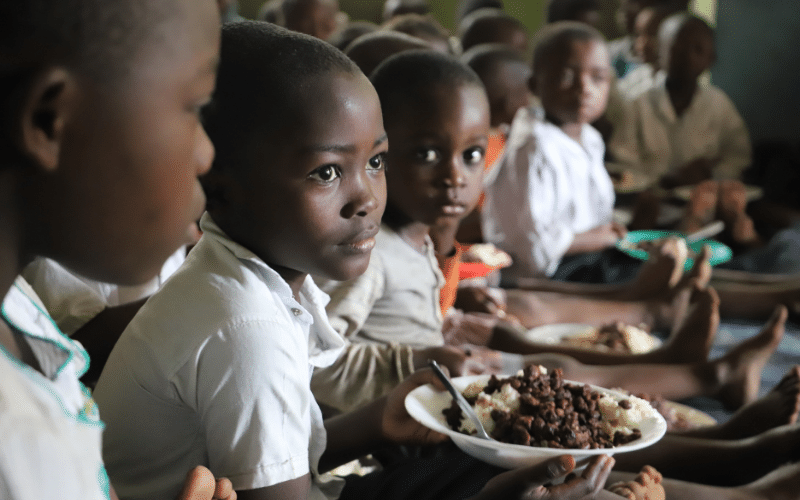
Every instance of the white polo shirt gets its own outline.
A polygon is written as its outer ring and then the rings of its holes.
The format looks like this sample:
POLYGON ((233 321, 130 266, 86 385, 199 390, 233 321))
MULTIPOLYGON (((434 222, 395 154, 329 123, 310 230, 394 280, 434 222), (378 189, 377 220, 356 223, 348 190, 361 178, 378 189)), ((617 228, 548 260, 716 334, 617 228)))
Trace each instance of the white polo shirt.
POLYGON ((186 472, 200 463, 209 467, 216 477, 229 477, 237 491, 271 486, 312 473, 315 479, 309 498, 336 497, 344 481, 323 483, 315 472, 327 441, 320 410, 309 390, 312 369, 333 364, 345 342, 329 325, 324 308, 328 300, 309 277, 300 290, 300 303, 295 300, 288 284, 252 252, 229 239, 206 213, 200 222, 204 235, 179 271, 146 303, 123 334, 112 353, 94 393, 107 424, 104 455, 111 479, 121 499, 173 499, 181 488, 186 472))
POLYGON ((499 162, 497 177, 485 190, 486 201, 482 215, 482 226, 485 239, 511 255, 514 262, 512 266, 503 270, 503 279, 511 283, 518 282, 518 278, 552 276, 574 239, 575 235, 611 222, 615 197, 612 183, 603 162, 605 148, 599 132, 589 125, 583 124, 579 141, 574 140, 553 124, 538 118, 536 109, 522 107, 515 116, 504 153, 499 162))
POLYGON ((2 316, 15 332, 23 335, 39 364, 42 372, 27 366, 0 347, 0 499, 9 500, 52 499, 97 500, 109 498, 109 482, 101 459, 101 438, 103 426, 98 417, 97 409, 88 391, 78 380, 88 367, 88 356, 79 343, 71 340, 60 332, 29 285, 19 276, 2 303, 2 316))

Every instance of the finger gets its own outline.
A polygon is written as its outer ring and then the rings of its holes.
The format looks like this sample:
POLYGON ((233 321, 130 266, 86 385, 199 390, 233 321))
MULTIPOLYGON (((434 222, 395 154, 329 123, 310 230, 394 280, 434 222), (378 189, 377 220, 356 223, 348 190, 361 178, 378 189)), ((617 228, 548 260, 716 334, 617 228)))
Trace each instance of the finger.
POLYGON ((214 500, 235 500, 236 494, 233 488, 231 481, 227 478, 221 478, 216 481, 216 488, 214 494, 214 500))
POLYGON ((183 489, 178 496, 176 500, 212 500, 215 488, 215 482, 214 477, 210 470, 203 466, 197 466, 187 474, 183 489))

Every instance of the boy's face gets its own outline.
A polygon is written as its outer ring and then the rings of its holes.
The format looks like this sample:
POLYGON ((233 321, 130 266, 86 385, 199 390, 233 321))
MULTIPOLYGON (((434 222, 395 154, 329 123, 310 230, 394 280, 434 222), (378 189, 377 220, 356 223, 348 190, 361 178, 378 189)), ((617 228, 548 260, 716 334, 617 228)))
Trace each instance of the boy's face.
POLYGON ((79 76, 74 91, 75 104, 65 126, 57 168, 31 184, 31 199, 35 204, 33 217, 41 230, 39 246, 52 257, 88 277, 125 284, 141 283, 156 275, 165 259, 186 241, 189 224, 198 219, 206 202, 197 178, 211 166, 214 150, 200 123, 199 110, 209 99, 214 87, 219 45, 219 14, 214 0, 181 0, 175 18, 166 22, 162 31, 170 35, 151 42, 134 61, 129 75, 113 85, 100 85, 79 76))
POLYGON ((293 116, 286 117, 285 132, 266 139, 264 146, 257 154, 259 164, 244 179, 238 215, 242 221, 240 230, 246 231, 244 244, 279 272, 283 269, 338 280, 352 279, 366 270, 385 206, 386 192, 384 165, 387 144, 378 97, 370 82, 360 73, 356 75, 336 71, 309 80, 303 94, 308 97, 291 106, 293 116))
POLYGON ((667 70, 668 78, 689 82, 695 81, 705 71, 710 68, 716 57, 713 37, 708 32, 696 25, 687 25, 678 30, 672 39, 664 41, 661 46, 661 67, 667 70))
POLYGON ((339 4, 337 0, 318 0, 314 5, 310 13, 313 26, 313 31, 311 35, 323 40, 327 40, 335 32, 338 27, 339 4))
POLYGON ((530 80, 530 89, 538 96, 549 119, 557 125, 592 123, 604 113, 608 98, 611 75, 608 52, 604 43, 593 40, 572 40, 567 43, 567 50, 554 51, 546 56, 530 80))
POLYGON ((398 105, 392 116, 387 116, 386 125, 391 144, 388 160, 388 191, 390 204, 410 220, 432 226, 458 221, 473 209, 481 193, 489 124, 488 102, 483 89, 473 85, 461 85, 456 88, 442 86, 433 88, 422 100, 426 105, 413 105, 410 98, 407 106, 398 105))
POLYGON ((635 26, 634 51, 641 60, 647 63, 654 65, 658 65, 658 32, 662 16, 658 15, 653 8, 647 8, 642 10, 637 17, 635 26))

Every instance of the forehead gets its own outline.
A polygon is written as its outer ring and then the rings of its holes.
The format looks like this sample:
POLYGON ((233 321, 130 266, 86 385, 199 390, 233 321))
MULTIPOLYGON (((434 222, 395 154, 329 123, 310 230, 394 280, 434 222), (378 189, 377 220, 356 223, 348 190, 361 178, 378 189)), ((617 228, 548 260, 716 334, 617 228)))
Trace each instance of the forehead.
POLYGON ((545 56, 543 69, 548 70, 560 70, 566 67, 584 66, 599 67, 609 67, 610 63, 609 54, 605 43, 598 40, 589 38, 585 39, 575 38, 570 38, 562 41, 555 46, 551 48, 545 56))
POLYGON ((424 92, 407 95, 395 104, 392 111, 386 115, 386 128, 399 129, 411 135, 421 132, 427 133, 433 131, 445 135, 453 135, 465 129, 476 127, 489 129, 489 109, 488 100, 482 87, 468 83, 460 83, 456 85, 435 85, 427 87, 424 92))

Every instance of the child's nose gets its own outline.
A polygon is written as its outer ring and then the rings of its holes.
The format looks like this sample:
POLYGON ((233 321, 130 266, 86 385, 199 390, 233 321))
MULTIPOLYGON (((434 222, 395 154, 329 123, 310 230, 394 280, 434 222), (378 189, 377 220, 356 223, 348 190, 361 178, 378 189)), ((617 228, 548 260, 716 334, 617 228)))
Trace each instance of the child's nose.
POLYGON ((379 205, 379 195, 381 189, 385 189, 384 184, 376 182, 366 177, 367 173, 354 180, 354 185, 350 195, 350 199, 342 209, 341 213, 344 218, 351 218, 355 216, 365 216, 377 209, 379 205))
POLYGON ((448 187, 464 187, 466 180, 460 158, 452 158, 445 166, 443 181, 444 185, 448 187))
POLYGON ((197 144, 195 150, 195 158, 198 177, 206 173, 210 170, 215 154, 215 149, 211 141, 203 127, 198 127, 198 133, 197 144))

